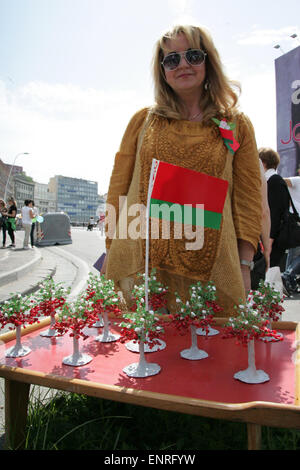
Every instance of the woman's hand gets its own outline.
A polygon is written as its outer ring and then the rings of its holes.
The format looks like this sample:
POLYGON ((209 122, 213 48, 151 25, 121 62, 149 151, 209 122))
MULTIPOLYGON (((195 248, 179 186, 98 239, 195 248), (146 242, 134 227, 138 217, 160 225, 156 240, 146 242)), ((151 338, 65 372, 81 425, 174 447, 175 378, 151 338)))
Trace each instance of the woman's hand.
POLYGON ((244 265, 241 265, 241 270, 244 286, 246 295, 248 295, 248 294, 251 289, 251 272, 249 267, 244 265))
MULTIPOLYGON (((251 243, 245 240, 239 239, 238 240, 238 248, 239 256, 240 260, 243 260, 251 262, 253 260, 254 254, 254 249, 251 243)), ((251 289, 251 274, 250 267, 242 264, 240 267, 245 289, 246 297, 248 293, 251 289)))

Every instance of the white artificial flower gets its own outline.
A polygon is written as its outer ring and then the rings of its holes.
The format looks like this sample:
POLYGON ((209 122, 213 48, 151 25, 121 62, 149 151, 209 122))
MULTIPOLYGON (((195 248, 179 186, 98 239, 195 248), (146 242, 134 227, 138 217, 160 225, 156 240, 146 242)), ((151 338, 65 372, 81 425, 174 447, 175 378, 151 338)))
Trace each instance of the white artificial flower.
POLYGON ((226 121, 222 120, 221 119, 219 126, 220 128, 230 130, 230 126, 229 125, 226 121))

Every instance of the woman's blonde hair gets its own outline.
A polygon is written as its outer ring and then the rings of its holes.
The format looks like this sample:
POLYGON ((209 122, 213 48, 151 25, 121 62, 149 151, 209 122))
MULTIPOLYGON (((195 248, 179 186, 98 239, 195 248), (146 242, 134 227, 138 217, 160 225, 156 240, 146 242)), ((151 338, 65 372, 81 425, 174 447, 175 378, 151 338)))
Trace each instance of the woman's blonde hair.
POLYGON ((157 41, 153 58, 153 72, 154 86, 155 104, 153 108, 153 112, 170 118, 183 119, 179 98, 166 81, 163 67, 161 63, 164 56, 164 47, 167 40, 173 39, 180 34, 184 34, 189 42, 191 48, 199 48, 208 54, 205 61, 206 71, 205 88, 201 98, 200 106, 203 111, 203 122, 209 122, 212 117, 224 117, 231 119, 237 111, 238 95, 234 90, 235 87, 239 93, 240 89, 239 84, 228 79, 225 75, 219 54, 215 47, 209 32, 204 28, 190 25, 186 26, 177 25, 170 31, 166 33, 157 41))

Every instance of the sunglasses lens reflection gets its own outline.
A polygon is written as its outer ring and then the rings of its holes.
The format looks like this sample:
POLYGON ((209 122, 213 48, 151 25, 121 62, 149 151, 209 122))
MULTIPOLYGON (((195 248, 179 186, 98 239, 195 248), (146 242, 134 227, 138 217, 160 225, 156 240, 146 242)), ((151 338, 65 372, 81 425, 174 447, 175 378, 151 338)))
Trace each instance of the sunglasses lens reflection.
POLYGON ((170 54, 167 56, 165 58, 163 62, 164 67, 168 70, 172 70, 178 67, 181 58, 179 54, 175 53, 174 54, 170 54))
POLYGON ((169 54, 165 57, 163 61, 163 65, 166 70, 173 70, 177 68, 180 63, 181 59, 181 57, 183 54, 187 62, 191 65, 197 66, 202 64, 205 58, 205 55, 203 51, 199 49, 191 49, 193 50, 189 50, 182 53, 173 53, 169 54))

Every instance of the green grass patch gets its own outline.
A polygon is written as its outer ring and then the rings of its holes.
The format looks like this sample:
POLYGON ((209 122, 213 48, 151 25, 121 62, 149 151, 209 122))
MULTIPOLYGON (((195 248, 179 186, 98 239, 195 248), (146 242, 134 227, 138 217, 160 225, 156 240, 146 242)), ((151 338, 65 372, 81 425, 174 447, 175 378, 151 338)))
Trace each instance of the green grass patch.
MULTIPOLYGON (((30 404, 29 410, 25 448, 29 450, 148 450, 174 451, 181 450, 242 450, 247 449, 247 428, 245 423, 234 423, 222 420, 217 420, 121 403, 64 392, 59 392, 50 400, 42 401, 36 400, 30 404)), ((293 430, 263 427, 262 448, 268 450, 300 450, 300 431, 293 430)))

